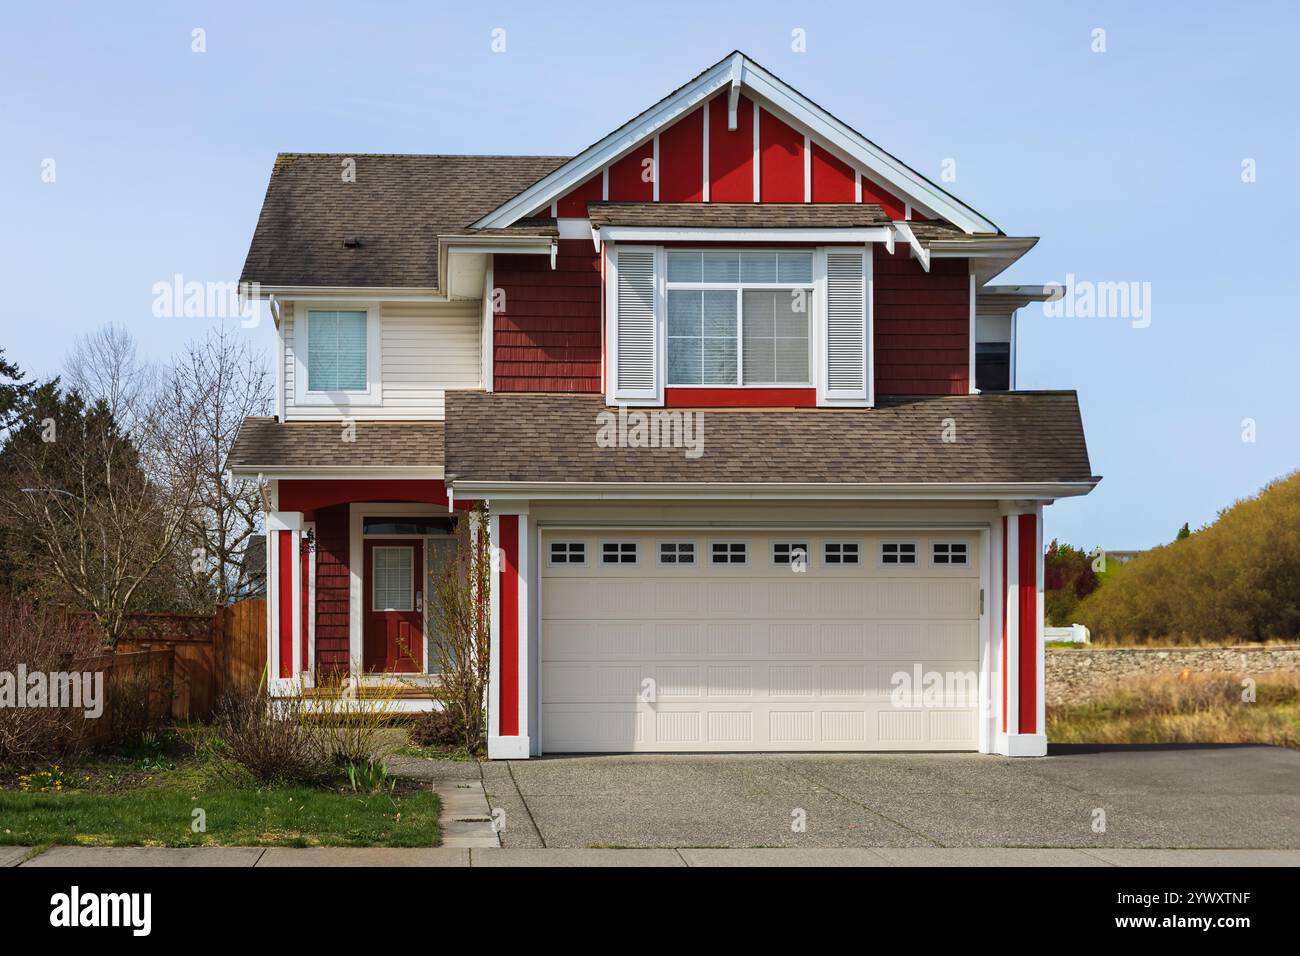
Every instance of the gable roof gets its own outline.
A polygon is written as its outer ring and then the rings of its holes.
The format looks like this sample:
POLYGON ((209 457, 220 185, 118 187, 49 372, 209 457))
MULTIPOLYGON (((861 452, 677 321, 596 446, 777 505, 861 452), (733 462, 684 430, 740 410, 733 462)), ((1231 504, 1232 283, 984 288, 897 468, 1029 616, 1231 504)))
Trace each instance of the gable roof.
POLYGON ((994 223, 803 95, 740 51, 733 52, 548 175, 483 216, 475 225, 500 227, 532 213, 583 184, 600 169, 626 155, 659 130, 682 118, 723 88, 744 89, 766 107, 770 107, 853 160, 884 185, 960 228, 964 233, 1002 233, 994 223))
MULTIPOLYGON (((439 283, 438 235, 476 233, 469 226, 488 211, 564 163, 567 157, 284 153, 277 156, 240 280, 269 286, 364 287, 382 288, 409 287, 436 289, 439 283), (355 160, 355 182, 346 182, 342 174, 345 160, 355 160), (347 237, 356 237, 361 245, 350 248, 343 244, 347 237)), ((522 223, 490 235, 525 235, 542 228, 522 223)))
POLYGON ((888 398, 869 409, 702 409, 702 455, 689 459, 680 447, 602 447, 596 442, 602 413, 618 414, 599 395, 519 394, 448 391, 445 439, 446 480, 457 483, 637 484, 856 485, 942 484, 981 485, 1071 485, 1058 494, 1081 493, 1100 480, 1092 474, 1076 395, 1073 391, 888 398), (954 421, 960 441, 944 442, 945 420, 954 421))

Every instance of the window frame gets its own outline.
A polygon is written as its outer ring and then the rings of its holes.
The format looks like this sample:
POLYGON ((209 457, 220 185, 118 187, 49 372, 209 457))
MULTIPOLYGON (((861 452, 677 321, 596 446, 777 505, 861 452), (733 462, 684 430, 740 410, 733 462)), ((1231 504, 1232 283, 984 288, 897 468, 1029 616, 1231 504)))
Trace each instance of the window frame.
MULTIPOLYGON (((878 566, 884 569, 915 568, 921 567, 919 542, 915 539, 886 539, 880 541, 877 550, 878 566), (909 562, 900 561, 892 562, 885 562, 885 545, 911 546, 913 560, 909 562)), ((901 549, 899 554, 901 558, 901 549)))
POLYGON ((818 380, 818 339, 817 324, 820 316, 819 263, 818 249, 776 246, 759 249, 740 247, 687 246, 667 248, 663 257, 664 318, 662 359, 664 388, 736 389, 815 388, 818 380), (673 291, 734 291, 736 299, 736 383, 675 383, 670 380, 668 317, 668 297, 673 291), (808 295, 806 312, 808 327, 807 341, 808 373, 806 381, 792 382, 749 383, 744 381, 744 291, 782 291, 803 289, 808 295), (668 280, 668 262, 671 255, 678 253, 733 253, 739 256, 746 252, 774 252, 779 259, 781 252, 807 254, 811 260, 811 272, 808 282, 747 282, 738 278, 736 282, 692 282, 672 281, 668 280))
POLYGON ((599 549, 598 562, 600 567, 605 568, 615 567, 620 568, 628 568, 640 566, 641 554, 640 542, 636 539, 616 538, 599 540, 599 549), (606 548, 611 545, 616 546, 616 560, 606 561, 606 548), (627 561, 622 560, 624 554, 623 547, 631 545, 632 561, 627 561))
POLYGON ((588 542, 584 539, 552 539, 547 542, 547 567, 585 567, 588 563, 588 542), (557 545, 565 545, 566 560, 558 562, 554 560, 555 554, 553 548, 557 545), (580 545, 582 549, 582 557, 580 561, 571 560, 572 552, 567 549, 574 545, 580 545))
POLYGON ((941 540, 933 540, 929 542, 930 564, 932 568, 944 569, 957 568, 966 569, 972 567, 971 556, 972 549, 969 541, 945 539, 941 540), (936 548, 941 546, 947 547, 949 560, 945 562, 936 561, 936 548), (959 545, 962 549, 963 560, 959 562, 953 562, 951 548, 959 545))
POLYGON ((753 548, 751 542, 726 538, 709 539, 708 545, 709 567, 736 568, 744 568, 749 566, 751 561, 753 548), (723 562, 714 561, 714 545, 740 545, 744 547, 744 560, 737 562, 729 561, 723 562))
POLYGON ((862 542, 855 540, 828 540, 822 542, 822 557, 821 562, 822 566, 834 569, 850 567, 863 567, 863 553, 862 542), (855 549, 852 553, 854 557, 854 561, 848 562, 844 561, 844 547, 851 547, 855 549), (829 551, 830 546, 835 546, 841 549, 837 556, 837 560, 831 561, 829 551))
POLYGON ((295 303, 293 318, 291 343, 293 352, 294 378, 294 404, 301 406, 374 406, 382 404, 382 335, 380 310, 375 304, 350 301, 313 301, 309 303, 295 303), (310 316, 311 312, 362 312, 366 318, 366 368, 367 384, 364 390, 309 390, 310 316))
MULTIPOLYGON (((699 568, 700 550, 697 539, 663 539, 655 541, 655 559, 657 567, 675 568, 682 567, 699 568), (668 562, 663 561, 662 547, 666 545, 670 545, 676 548, 686 545, 692 546, 692 562, 683 563, 679 560, 668 562)), ((675 551, 674 556, 680 559, 680 552, 675 551)))
POLYGON ((415 544, 405 544, 403 545, 375 545, 371 550, 371 566, 370 573, 371 613, 411 613, 415 611, 415 596, 416 592, 414 556, 415 544), (377 579, 380 568, 379 556, 380 552, 399 552, 406 552, 408 556, 408 571, 410 578, 408 594, 408 607, 378 607, 379 588, 377 579))

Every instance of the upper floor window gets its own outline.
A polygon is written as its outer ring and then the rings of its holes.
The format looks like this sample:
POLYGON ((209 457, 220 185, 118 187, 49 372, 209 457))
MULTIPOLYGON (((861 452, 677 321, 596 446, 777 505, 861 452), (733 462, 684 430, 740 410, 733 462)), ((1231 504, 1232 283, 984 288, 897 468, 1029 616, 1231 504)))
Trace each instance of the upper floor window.
POLYGON ((307 310, 307 360, 308 390, 314 392, 363 392, 368 388, 368 317, 365 311, 329 311, 307 310))
POLYGON ((800 250, 701 251, 668 251, 667 256, 667 385, 672 386, 807 386, 811 384, 811 323, 813 287, 813 252, 800 250))

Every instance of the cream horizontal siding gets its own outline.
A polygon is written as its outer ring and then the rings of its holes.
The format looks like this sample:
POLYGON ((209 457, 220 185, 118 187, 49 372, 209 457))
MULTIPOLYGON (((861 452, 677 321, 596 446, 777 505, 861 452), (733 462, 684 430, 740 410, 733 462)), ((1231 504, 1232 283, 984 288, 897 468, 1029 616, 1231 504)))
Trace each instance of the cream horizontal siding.
POLYGON ((305 304, 286 303, 282 313, 282 333, 285 339, 285 404, 287 420, 331 420, 349 416, 361 419, 443 419, 446 389, 476 388, 481 386, 481 305, 477 300, 444 304, 385 302, 380 305, 382 403, 378 405, 333 406, 300 406, 295 404, 295 325, 305 313, 305 304))

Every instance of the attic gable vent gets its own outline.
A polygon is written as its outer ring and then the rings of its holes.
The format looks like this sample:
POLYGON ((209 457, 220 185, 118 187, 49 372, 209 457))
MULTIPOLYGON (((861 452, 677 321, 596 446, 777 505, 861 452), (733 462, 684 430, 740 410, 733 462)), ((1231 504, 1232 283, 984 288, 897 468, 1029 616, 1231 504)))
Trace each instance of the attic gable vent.
POLYGON ((343 240, 343 247, 352 249, 361 247, 362 243, 359 237, 355 236, 345 236, 343 240))

